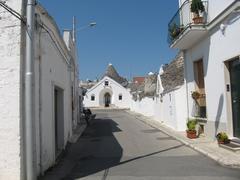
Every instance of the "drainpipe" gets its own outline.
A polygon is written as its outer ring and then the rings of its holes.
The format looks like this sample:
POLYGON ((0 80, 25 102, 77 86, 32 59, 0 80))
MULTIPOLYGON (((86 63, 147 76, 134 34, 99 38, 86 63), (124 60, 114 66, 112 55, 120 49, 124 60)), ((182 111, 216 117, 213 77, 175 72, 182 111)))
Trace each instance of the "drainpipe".
POLYGON ((188 92, 189 94, 188 90, 189 91, 188 87, 187 76, 188 72, 187 69, 186 54, 186 50, 181 51, 183 52, 184 64, 184 73, 185 79, 186 93, 187 108, 187 118, 189 118, 189 99, 188 92))
POLYGON ((25 156, 26 164, 25 168, 26 174, 26 180, 35 180, 36 176, 35 175, 33 152, 34 143, 33 142, 33 137, 34 111, 34 106, 33 99, 34 91, 33 87, 34 79, 34 32, 35 24, 34 26, 35 20, 35 0, 28 0, 27 3, 27 16, 26 37, 26 48, 25 81, 25 156))

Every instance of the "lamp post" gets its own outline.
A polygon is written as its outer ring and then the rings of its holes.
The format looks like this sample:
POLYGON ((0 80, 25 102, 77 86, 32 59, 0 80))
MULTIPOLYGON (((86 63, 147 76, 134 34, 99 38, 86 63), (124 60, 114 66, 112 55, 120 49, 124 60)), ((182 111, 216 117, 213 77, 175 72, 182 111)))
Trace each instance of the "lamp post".
POLYGON ((75 60, 73 69, 74 73, 73 80, 73 86, 74 92, 72 92, 73 94, 74 95, 72 100, 76 106, 78 106, 79 109, 77 113, 77 119, 81 118, 80 117, 80 112, 82 112, 82 104, 79 99, 79 94, 82 92, 79 92, 79 68, 76 67, 79 67, 77 59, 78 56, 76 44, 77 44, 76 42, 77 36, 77 32, 85 29, 91 27, 89 28, 96 26, 97 24, 96 22, 92 22, 86 25, 81 27, 78 29, 76 29, 76 19, 74 15, 73 20, 72 35, 72 39, 74 46, 74 52, 75 60), (75 101, 74 100, 74 99, 78 101, 77 102, 75 101))
POLYGON ((76 33, 79 31, 83 30, 87 28, 96 26, 98 24, 95 22, 91 22, 88 24, 77 29, 76 28, 76 18, 74 15, 73 20, 73 27, 72 31, 73 37, 73 42, 77 41, 76 40, 76 33))

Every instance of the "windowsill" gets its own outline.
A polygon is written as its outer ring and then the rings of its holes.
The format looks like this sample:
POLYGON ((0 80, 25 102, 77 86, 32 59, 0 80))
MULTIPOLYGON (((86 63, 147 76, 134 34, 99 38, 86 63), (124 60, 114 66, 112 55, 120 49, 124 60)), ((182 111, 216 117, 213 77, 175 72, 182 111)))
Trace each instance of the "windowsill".
POLYGON ((196 118, 199 123, 207 123, 207 118, 199 117, 193 117, 196 118))

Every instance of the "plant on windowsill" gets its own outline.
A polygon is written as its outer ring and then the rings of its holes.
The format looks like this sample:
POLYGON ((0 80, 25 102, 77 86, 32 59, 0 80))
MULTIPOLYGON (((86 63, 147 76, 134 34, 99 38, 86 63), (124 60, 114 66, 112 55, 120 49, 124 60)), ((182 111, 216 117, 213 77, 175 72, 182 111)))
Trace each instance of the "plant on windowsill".
POLYGON ((196 119, 188 119, 187 126, 187 131, 186 129, 187 136, 188 138, 193 139, 197 138, 197 133, 196 129, 197 121, 196 119))
POLYGON ((216 136, 218 143, 219 144, 226 144, 230 143, 230 141, 227 134, 224 132, 219 132, 216 136))
POLYGON ((175 23, 174 22, 172 26, 170 26, 169 31, 172 41, 173 40, 178 37, 178 36, 181 32, 181 28, 175 23))
POLYGON ((201 94, 197 91, 193 91, 191 95, 194 100, 196 100, 200 98, 201 94))
POLYGON ((193 14, 193 20, 194 24, 202 24, 204 19, 202 19, 204 18, 200 16, 200 11, 201 13, 205 12, 205 7, 202 1, 203 0, 192 0, 191 7, 191 11, 193 14))

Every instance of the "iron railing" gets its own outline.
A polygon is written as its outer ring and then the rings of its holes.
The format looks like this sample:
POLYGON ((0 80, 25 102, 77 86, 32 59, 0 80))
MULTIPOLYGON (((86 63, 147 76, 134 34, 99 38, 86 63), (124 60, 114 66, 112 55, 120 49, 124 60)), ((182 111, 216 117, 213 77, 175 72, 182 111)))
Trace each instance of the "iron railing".
POLYGON ((194 23, 194 13, 191 12, 191 0, 186 0, 181 6, 170 21, 168 25, 168 43, 171 45, 186 29, 194 25, 201 26, 205 26, 208 22, 208 1, 206 0, 202 0, 205 10, 204 12, 200 13, 201 21, 196 22, 196 20, 194 23))

